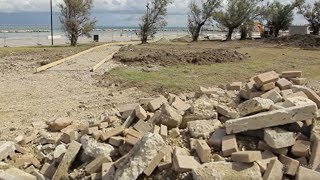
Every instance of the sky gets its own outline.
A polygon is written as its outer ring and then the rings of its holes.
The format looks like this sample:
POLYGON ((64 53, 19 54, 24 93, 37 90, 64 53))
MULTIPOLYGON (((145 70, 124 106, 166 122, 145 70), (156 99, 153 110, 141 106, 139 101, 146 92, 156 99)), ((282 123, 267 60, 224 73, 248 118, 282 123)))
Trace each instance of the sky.
MULTIPOLYGON (((98 20, 98 25, 117 26, 135 26, 139 23, 139 19, 146 9, 145 5, 149 0, 94 0, 94 6, 92 12, 92 16, 98 20)), ((41 24, 46 25, 50 23, 50 0, 0 0, 0 24, 41 24)), ((168 26, 172 27, 179 26, 179 27, 187 25, 188 6, 191 0, 174 0, 174 3, 169 6, 168 11, 168 18, 167 16, 168 26)), ((54 18, 54 23, 58 24, 58 19, 59 11, 57 4, 62 2, 64 0, 53 0, 54 18)), ((295 16, 294 24, 305 24, 306 22, 300 14, 295 16)), ((281 0, 281 2, 287 2, 291 0, 281 0)), ((311 2, 314 0, 306 0, 311 2)))

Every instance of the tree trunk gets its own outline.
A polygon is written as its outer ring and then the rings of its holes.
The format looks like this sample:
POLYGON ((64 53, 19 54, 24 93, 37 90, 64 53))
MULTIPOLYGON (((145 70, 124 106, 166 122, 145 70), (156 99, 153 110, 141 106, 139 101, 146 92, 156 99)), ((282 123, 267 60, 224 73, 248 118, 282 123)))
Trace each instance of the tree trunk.
POLYGON ((320 28, 318 24, 312 24, 312 30, 313 30, 312 34, 315 35, 319 35, 320 28))
POLYGON ((227 41, 228 41, 232 40, 232 36, 234 29, 235 28, 229 28, 228 33, 226 40, 227 41))
POLYGON ((277 37, 279 36, 280 29, 279 28, 275 28, 274 32, 274 36, 277 37))
POLYGON ((193 42, 199 41, 198 40, 200 33, 202 25, 203 24, 198 24, 196 29, 193 35, 193 42))
POLYGON ((241 36, 240 40, 244 40, 247 39, 247 30, 245 29, 241 29, 241 36))
POLYGON ((146 33, 143 33, 142 37, 141 38, 141 42, 142 44, 146 44, 148 39, 148 35, 147 37, 146 33))
POLYGON ((77 46, 77 42, 78 38, 76 35, 71 35, 71 40, 70 38, 71 44, 71 46, 77 46))

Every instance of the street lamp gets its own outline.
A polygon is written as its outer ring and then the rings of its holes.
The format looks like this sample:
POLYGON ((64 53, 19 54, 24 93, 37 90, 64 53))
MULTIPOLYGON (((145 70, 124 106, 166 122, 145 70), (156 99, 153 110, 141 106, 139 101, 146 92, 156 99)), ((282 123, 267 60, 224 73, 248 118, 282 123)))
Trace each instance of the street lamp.
POLYGON ((53 15, 52 12, 53 14, 52 9, 52 0, 50 0, 50 5, 51 19, 51 45, 53 45, 53 15))

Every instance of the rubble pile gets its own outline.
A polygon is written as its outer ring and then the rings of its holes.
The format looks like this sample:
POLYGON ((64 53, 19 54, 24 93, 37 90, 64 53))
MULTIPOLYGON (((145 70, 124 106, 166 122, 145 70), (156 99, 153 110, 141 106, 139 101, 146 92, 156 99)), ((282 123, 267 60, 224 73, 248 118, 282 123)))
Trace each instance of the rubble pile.
POLYGON ((48 122, 46 129, 34 130, 31 134, 18 136, 11 141, 0 142, 0 179, 36 179, 40 180, 81 179, 125 180, 140 179, 190 179, 203 180, 214 179, 218 180, 231 179, 262 179, 267 180, 296 179, 300 180, 311 179, 320 179, 320 133, 319 118, 320 96, 312 90, 304 86, 306 79, 302 77, 302 71, 287 71, 280 74, 272 71, 255 76, 246 83, 237 82, 213 88, 200 87, 198 92, 178 95, 170 94, 149 98, 140 99, 137 104, 127 104, 120 107, 117 113, 112 116, 103 117, 101 121, 95 123, 79 122, 70 118, 61 118, 48 122))

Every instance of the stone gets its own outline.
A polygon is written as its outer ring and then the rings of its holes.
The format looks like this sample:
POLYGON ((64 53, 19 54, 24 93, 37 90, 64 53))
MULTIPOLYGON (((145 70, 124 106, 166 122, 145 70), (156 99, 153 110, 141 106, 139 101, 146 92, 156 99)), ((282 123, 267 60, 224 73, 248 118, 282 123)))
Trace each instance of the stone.
POLYGON ((150 176, 155 169, 161 161, 165 156, 167 151, 171 148, 166 146, 162 148, 158 153, 152 160, 149 164, 144 171, 144 174, 148 176, 150 176))
POLYGON ((271 105, 275 104, 274 103, 272 100, 260 98, 258 97, 250 100, 246 101, 238 106, 239 111, 241 116, 244 116, 259 113, 261 112, 270 110, 271 105))
POLYGON ((193 138, 201 138, 199 137, 209 138, 210 134, 214 132, 215 130, 220 128, 222 125, 220 121, 218 120, 196 120, 198 121, 194 121, 188 122, 187 128, 188 126, 188 130, 193 138))
POLYGON ((124 145, 125 138, 124 138, 120 136, 116 136, 109 138, 109 139, 108 143, 114 146, 118 147, 122 145, 123 143, 124 145))
POLYGON ((57 146, 54 151, 53 155, 54 159, 59 160, 60 158, 61 160, 63 156, 67 150, 65 146, 62 144, 61 144, 57 146))
POLYGON ((39 132, 39 131, 36 130, 32 132, 30 136, 25 137, 21 143, 21 145, 25 145, 29 143, 30 143, 36 139, 39 132))
POLYGON ((292 81, 293 84, 298 85, 305 85, 307 83, 307 79, 305 78, 291 78, 288 80, 292 81))
POLYGON ((101 155, 99 156, 92 161, 85 167, 85 171, 89 174, 95 173, 99 171, 101 171, 102 167, 102 164, 105 163, 112 162, 112 161, 111 157, 107 156, 101 155))
POLYGON ((99 129, 108 128, 109 124, 108 122, 103 122, 99 124, 99 129))
POLYGON ((300 91, 298 92, 296 92, 292 94, 287 96, 286 98, 298 97, 302 97, 308 99, 310 99, 308 97, 304 92, 300 91))
POLYGON ((264 150, 261 154, 262 158, 261 160, 258 160, 254 163, 258 164, 258 165, 260 169, 261 173, 263 173, 267 170, 267 166, 270 162, 272 160, 276 160, 277 158, 277 156, 276 156, 271 152, 267 150, 265 152, 264 150))
POLYGON ((239 151, 238 148, 237 142, 236 140, 236 136, 234 135, 227 135, 229 136, 224 136, 222 139, 222 153, 224 157, 232 156, 230 155, 233 153, 239 151))
POLYGON ((62 159, 55 173, 52 178, 52 180, 59 180, 63 178, 67 178, 68 176, 68 172, 69 168, 75 159, 75 158, 79 151, 81 147, 81 144, 75 141, 74 141, 70 143, 66 153, 65 154, 62 159))
POLYGON ((165 143, 160 135, 157 134, 147 133, 139 140, 141 141, 137 142, 120 165, 115 174, 114 180, 125 179, 137 179, 139 175, 143 173, 143 172, 154 158, 157 154, 158 152, 165 143))
POLYGON ((299 167, 300 164, 299 161, 298 161, 287 156, 281 155, 279 156, 279 160, 284 166, 284 173, 288 175, 295 176, 299 167))
POLYGON ((130 104, 125 104, 121 106, 120 105, 119 112, 120 114, 124 114, 131 113, 134 109, 135 111, 135 108, 140 104, 134 103, 130 104))
POLYGON ((50 179, 52 178, 56 171, 56 167, 54 165, 47 163, 45 163, 41 169, 40 172, 42 174, 46 177, 50 179))
POLYGON ((7 180, 36 180, 38 179, 34 176, 19 169, 15 168, 11 168, 4 171, 2 170, 0 170, 0 179, 7 180))
POLYGON ((210 162, 211 153, 211 149, 210 148, 206 142, 205 140, 196 140, 196 151, 200 160, 202 163, 206 163, 210 162))
POLYGON ((283 90, 282 89, 281 94, 285 100, 287 97, 287 96, 294 94, 293 93, 292 89, 285 89, 287 90, 283 90))
POLYGON ((124 131, 124 127, 123 126, 119 126, 115 128, 107 131, 107 132, 101 134, 101 139, 102 141, 106 141, 111 137, 116 136, 120 134, 124 131))
POLYGON ((232 161, 236 162, 251 163, 262 159, 262 156, 260 151, 238 151, 240 152, 236 152, 232 153, 231 157, 232 161))
POLYGON ((228 118, 230 118, 234 119, 239 117, 239 114, 237 110, 228 106, 220 104, 220 106, 219 104, 216 108, 218 113, 228 118))
POLYGON ((292 87, 292 83, 286 79, 284 78, 280 78, 282 79, 279 79, 276 83, 277 86, 282 90, 290 89, 292 87))
POLYGON ((175 128, 171 130, 168 136, 170 138, 176 138, 180 136, 180 132, 179 128, 175 128))
POLYGON ((129 135, 128 134, 125 138, 125 144, 128 144, 134 146, 139 140, 139 138, 129 135))
POLYGON ((125 136, 130 135, 137 138, 141 138, 142 136, 143 135, 139 132, 131 128, 129 128, 125 130, 124 133, 125 136))
POLYGON ((267 168, 263 176, 263 180, 281 180, 283 176, 283 166, 281 162, 276 159, 275 160, 271 160, 269 164, 268 163, 267 168))
POLYGON ((168 103, 166 98, 162 96, 159 97, 150 101, 147 106, 148 106, 149 110, 152 110, 150 111, 154 112, 159 109, 160 109, 160 107, 164 104, 168 103))
POLYGON ((14 142, 8 141, 0 141, 0 161, 1 161, 6 158, 12 153, 14 152, 16 148, 15 149, 14 142))
POLYGON ((306 87, 297 85, 293 85, 292 88, 293 92, 296 92, 294 93, 301 91, 305 93, 308 97, 310 99, 314 102, 316 103, 318 108, 320 107, 320 98, 318 94, 311 89, 306 87))
POLYGON ((87 130, 87 134, 90 135, 91 135, 95 132, 99 131, 98 126, 93 126, 95 127, 89 127, 87 130))
POLYGON ((102 180, 112 180, 114 177, 115 170, 114 163, 108 162, 110 163, 103 163, 102 166, 102 180))
POLYGON ((194 169, 197 169, 198 166, 200 166, 200 164, 196 158, 192 156, 184 155, 174 155, 173 160, 173 168, 176 172, 180 172, 181 173, 190 171, 194 169))
POLYGON ((191 107, 191 105, 186 103, 179 98, 180 97, 175 96, 173 99, 173 101, 171 105, 173 107, 179 111, 186 111, 190 109, 191 107))
POLYGON ((296 178, 296 180, 316 180, 320 179, 320 172, 314 171, 315 170, 311 170, 307 168, 300 166, 297 173, 296 178))
POLYGON ((258 180, 262 180, 261 174, 258 165, 254 164, 249 164, 234 162, 226 162, 220 161, 218 162, 213 162, 204 164, 193 170, 192 173, 193 179, 198 180, 228 180, 247 179, 258 180))
POLYGON ((161 123, 161 124, 165 125, 170 129, 174 128, 179 127, 182 121, 182 116, 178 113, 176 109, 167 104, 163 104, 161 108, 161 114, 159 118, 161 123))
POLYGON ((100 172, 98 173, 92 173, 91 176, 91 180, 101 180, 102 178, 102 173, 100 172))
POLYGON ((59 118, 54 120, 50 122, 47 122, 48 128, 51 131, 59 131, 65 128, 73 123, 73 120, 71 118, 65 117, 63 118, 59 118))
POLYGON ((23 142, 24 136, 20 135, 18 136, 14 139, 14 142, 16 142, 14 143, 21 144, 22 140, 23 142))
POLYGON ((237 119, 227 121, 225 124, 227 134, 230 134, 242 132, 250 130, 254 130, 288 124, 315 118, 318 116, 318 112, 317 108, 315 104, 306 104, 304 105, 291 107, 273 111, 261 113, 254 115, 237 119))
POLYGON ((283 107, 289 107, 298 106, 306 104, 311 104, 314 102, 309 99, 304 97, 297 96, 299 97, 293 97, 287 98, 283 104, 283 107))
POLYGON ((0 170, 7 169, 9 168, 9 164, 2 162, 0 162, 0 170))
POLYGON ((315 170, 320 164, 320 140, 319 136, 315 136, 312 141, 311 153, 309 163, 310 168, 313 170, 315 170))
POLYGON ((167 152, 166 150, 165 155, 162 160, 158 165, 158 168, 161 170, 171 168, 172 164, 172 148, 171 146, 167 146, 167 150, 166 148, 167 152))
POLYGON ((292 132, 284 130, 279 128, 275 128, 271 129, 272 128, 268 128, 264 129, 264 139, 267 144, 271 147, 277 149, 283 148, 291 146, 295 144, 295 134, 292 132))
POLYGON ((276 103, 279 102, 280 96, 281 96, 281 100, 282 98, 282 96, 280 94, 281 92, 281 90, 277 87, 273 89, 260 95, 260 97, 266 99, 270 99, 276 103))
POLYGON ((148 116, 147 117, 147 112, 139 105, 140 106, 136 106, 135 110, 136 116, 137 118, 138 116, 139 120, 146 120, 148 116))
POLYGON ((152 130, 152 126, 147 122, 146 122, 143 120, 139 120, 133 127, 134 129, 143 134, 147 132, 150 132, 152 130))
POLYGON ((282 73, 282 77, 285 78, 298 78, 302 77, 302 71, 283 71, 282 73))
POLYGON ((166 139, 168 135, 168 130, 167 126, 163 125, 164 124, 161 124, 160 129, 160 134, 163 139, 163 140, 167 140, 166 139))
POLYGON ((230 84, 228 84, 227 89, 230 91, 240 91, 240 90, 242 87, 242 82, 234 82, 230 84))
POLYGON ((159 134, 160 132, 160 126, 156 125, 155 124, 152 132, 155 134, 159 134))
POLYGON ((99 155, 103 155, 108 156, 112 155, 116 152, 115 151, 114 147, 108 144, 103 143, 99 143, 99 142, 95 140, 90 138, 89 136, 85 135, 81 137, 80 141, 82 145, 83 150, 84 148, 84 153, 88 156, 95 158, 99 156, 99 155))
POLYGON ((45 176, 44 178, 44 175, 41 174, 38 169, 36 169, 32 171, 31 172, 30 174, 36 177, 37 180, 46 180, 45 176))
POLYGON ((265 92, 270 90, 276 87, 274 82, 270 82, 270 83, 265 84, 259 89, 264 92, 265 92))
POLYGON ((226 130, 223 128, 218 128, 220 129, 216 129, 212 134, 208 141, 208 144, 211 146, 213 146, 221 148, 222 143, 222 139, 225 135, 226 137, 226 130))
POLYGON ((291 149, 291 152, 294 156, 299 157, 309 157, 311 148, 310 149, 311 143, 312 142, 301 140, 297 140, 294 144, 291 149))
POLYGON ((262 86, 265 84, 272 82, 276 82, 279 78, 279 76, 276 72, 272 71, 268 72, 258 75, 255 77, 254 78, 255 83, 256 87, 260 88, 262 86))

